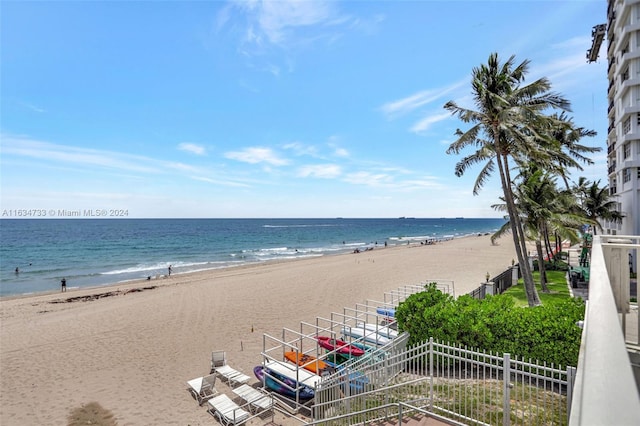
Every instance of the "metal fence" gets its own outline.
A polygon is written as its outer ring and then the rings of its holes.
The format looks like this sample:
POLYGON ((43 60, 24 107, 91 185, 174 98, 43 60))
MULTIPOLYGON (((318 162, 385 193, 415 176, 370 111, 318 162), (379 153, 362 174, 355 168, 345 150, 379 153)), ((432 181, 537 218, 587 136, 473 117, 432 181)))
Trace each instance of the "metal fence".
POLYGON ((486 283, 481 284, 479 287, 468 293, 472 297, 480 300, 484 299, 487 295, 494 295, 501 294, 507 290, 507 289, 516 284, 519 277, 519 269, 517 265, 506 270, 486 283))
POLYGON ((541 364, 512 357, 508 354, 500 355, 476 351, 431 340, 412 347, 405 347, 406 339, 402 342, 402 335, 393 344, 379 350, 378 357, 346 364, 345 369, 324 378, 317 389, 313 410, 314 424, 338 425, 371 423, 375 421, 397 419, 402 403, 427 411, 463 424, 498 425, 567 425, 570 412, 575 368, 541 364))
POLYGON ((516 285, 519 277, 519 267, 516 265, 506 270, 497 276, 491 279, 494 284, 494 294, 501 294, 509 288, 514 285, 516 285))

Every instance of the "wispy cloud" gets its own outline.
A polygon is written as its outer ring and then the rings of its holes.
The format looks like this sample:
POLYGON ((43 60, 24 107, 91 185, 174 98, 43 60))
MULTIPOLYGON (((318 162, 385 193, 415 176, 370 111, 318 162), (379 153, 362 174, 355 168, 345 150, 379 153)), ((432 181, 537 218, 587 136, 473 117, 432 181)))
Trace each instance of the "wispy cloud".
POLYGON ((329 137, 327 143, 328 147, 333 150, 332 155, 335 157, 344 158, 348 158, 350 155, 349 151, 339 145, 340 138, 335 135, 329 137))
POLYGON ((391 118, 409 113, 423 106, 431 103, 460 88, 468 83, 467 79, 453 83, 446 87, 421 91, 401 99, 389 102, 381 106, 380 109, 388 118, 391 118))
MULTIPOLYGON (((308 1, 292 0, 254 0, 250 1, 236 0, 221 9, 216 18, 215 27, 217 32, 227 30, 239 37, 239 52, 247 58, 261 57, 274 48, 287 51, 308 47, 320 41, 330 44, 341 38, 346 31, 359 31, 366 34, 374 32, 375 28, 384 18, 380 14, 368 19, 349 16, 340 10, 338 2, 321 0, 308 1)), ((258 66, 252 62, 252 66, 266 70, 277 76, 283 68, 270 62, 267 66, 258 66)), ((285 68, 290 71, 293 65, 289 63, 285 68)))
POLYGON ((334 12, 334 3, 319 1, 283 1, 272 1, 250 2, 248 7, 254 14, 254 18, 259 32, 265 35, 270 43, 278 45, 288 42, 291 35, 291 30, 302 27, 308 27, 324 23, 333 18, 334 12))
POLYGON ((1 148, 3 155, 12 155, 42 160, 48 163, 60 163, 73 164, 83 167, 98 167, 133 172, 158 173, 158 166, 152 160, 146 157, 112 152, 108 151, 60 145, 30 139, 22 137, 15 137, 3 135, 1 148))
POLYGON ((381 173, 375 173, 363 171, 358 172, 350 173, 346 175, 344 180, 349 183, 359 185, 364 185, 378 187, 384 186, 388 186, 393 183, 393 177, 387 174, 381 173))
POLYGON ((296 141, 296 142, 287 143, 282 146, 283 149, 292 151, 296 156, 305 156, 318 157, 318 149, 314 146, 305 144, 301 142, 296 141))
POLYGON ((420 120, 412 126, 410 130, 415 133, 419 134, 425 132, 430 128, 432 124, 445 120, 451 117, 451 114, 448 112, 444 112, 442 113, 430 115, 420 120))
POLYGON ((215 179, 202 176, 191 176, 191 179, 211 184, 232 187, 236 187, 247 188, 251 186, 247 184, 242 182, 215 179))
POLYGON ((346 158, 350 156, 349 152, 347 149, 338 147, 334 147, 334 155, 338 157, 346 158))
POLYGON ((553 84, 553 89, 563 91, 575 86, 584 85, 585 80, 592 80, 598 83, 602 83, 602 71, 606 67, 606 63, 595 63, 591 64, 587 63, 585 55, 586 50, 591 43, 591 39, 587 36, 582 37, 574 37, 563 42, 552 45, 551 50, 553 59, 546 62, 536 62, 531 64, 531 71, 530 82, 545 75, 553 84), (579 79, 575 78, 576 75, 580 75, 579 79))
POLYGON ((124 153, 56 144, 32 139, 22 136, 14 136, 4 134, 0 136, 0 151, 2 155, 3 162, 12 163, 17 158, 22 161, 29 159, 38 161, 38 167, 68 168, 71 172, 81 170, 102 171, 110 176, 125 176, 129 179, 139 178, 149 175, 171 174, 197 180, 229 186, 249 186, 226 175, 222 178, 216 178, 209 168, 196 167, 186 163, 160 160, 149 157, 124 153))
POLYGON ((298 169, 297 175, 300 177, 310 177, 321 178, 326 179, 335 178, 341 175, 342 171, 340 166, 333 164, 325 164, 321 165, 310 165, 304 166, 298 169))
POLYGON ((250 147, 240 151, 232 151, 224 154, 225 158, 247 163, 254 164, 265 163, 274 166, 284 166, 290 164, 289 160, 279 157, 271 148, 255 147, 250 147))
POLYGON ((184 172, 194 172, 198 171, 198 168, 190 165, 178 162, 169 162, 165 164, 167 167, 177 171, 184 172))
POLYGON ((186 143, 181 143, 178 145, 178 149, 182 151, 188 152, 197 155, 204 155, 206 154, 206 150, 203 146, 191 143, 188 143, 184 142, 186 143))
POLYGON ((367 186, 387 190, 408 192, 427 188, 434 189, 443 188, 442 184, 436 177, 430 176, 422 176, 405 169, 387 167, 383 168, 378 168, 372 171, 360 171, 344 174, 343 181, 353 185, 367 186))
POLYGON ((39 113, 44 113, 47 111, 46 110, 40 107, 30 103, 26 102, 20 102, 21 105, 34 112, 39 113))

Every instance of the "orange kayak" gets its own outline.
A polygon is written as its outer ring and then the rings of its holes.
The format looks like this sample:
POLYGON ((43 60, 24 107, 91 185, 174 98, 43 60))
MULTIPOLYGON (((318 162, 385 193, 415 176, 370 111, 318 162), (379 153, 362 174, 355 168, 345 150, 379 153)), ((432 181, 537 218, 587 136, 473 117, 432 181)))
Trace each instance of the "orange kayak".
POLYGON ((329 364, 310 355, 300 354, 296 351, 288 351, 284 353, 285 359, 304 368, 305 369, 319 375, 324 371, 329 368, 333 368, 329 364))

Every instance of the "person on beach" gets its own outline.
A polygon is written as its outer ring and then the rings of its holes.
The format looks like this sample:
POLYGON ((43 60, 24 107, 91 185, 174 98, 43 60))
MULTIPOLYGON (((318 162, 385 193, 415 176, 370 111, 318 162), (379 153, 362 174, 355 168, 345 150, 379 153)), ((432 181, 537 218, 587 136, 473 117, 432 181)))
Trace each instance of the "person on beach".
POLYGON ((168 276, 170 276, 172 271, 172 265, 169 265, 168 270, 168 276))
POLYGON ((66 292, 66 278, 63 278, 61 281, 61 292, 66 292))

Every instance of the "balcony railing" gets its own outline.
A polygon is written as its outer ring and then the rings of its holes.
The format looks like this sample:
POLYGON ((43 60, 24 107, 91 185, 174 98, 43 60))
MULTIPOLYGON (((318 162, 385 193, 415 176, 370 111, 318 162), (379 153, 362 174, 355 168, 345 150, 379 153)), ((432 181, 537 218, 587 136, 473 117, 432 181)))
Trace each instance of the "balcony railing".
POLYGON ((583 327, 582 339, 572 402, 569 426, 600 425, 636 425, 640 416, 640 399, 625 341, 624 331, 629 310, 629 253, 640 249, 640 236, 595 236, 591 251, 591 258, 589 292, 583 327))

